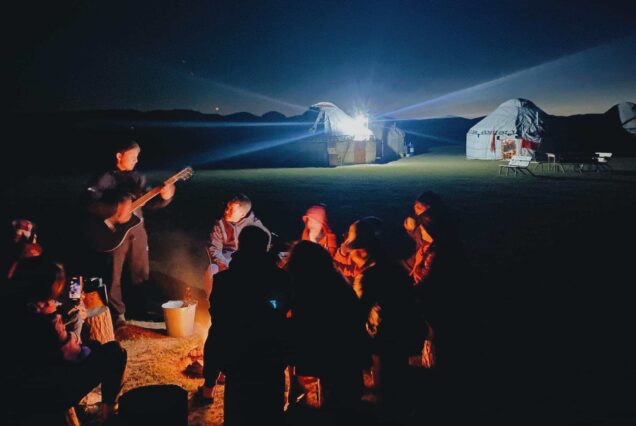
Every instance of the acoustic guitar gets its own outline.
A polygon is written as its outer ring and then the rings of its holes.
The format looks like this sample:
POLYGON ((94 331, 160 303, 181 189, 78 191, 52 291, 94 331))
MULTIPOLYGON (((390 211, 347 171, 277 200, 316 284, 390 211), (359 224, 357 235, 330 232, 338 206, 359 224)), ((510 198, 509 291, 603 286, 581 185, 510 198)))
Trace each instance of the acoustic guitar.
MULTIPOLYGON (((131 214, 130 219, 124 223, 113 223, 110 218, 103 220, 93 218, 86 223, 84 231, 91 249, 97 252, 111 252, 121 246, 121 245, 130 231, 141 224, 143 220, 135 214, 131 214)), ((165 186, 173 184, 180 180, 187 180, 193 175, 193 171, 191 167, 186 167, 163 182, 163 184, 153 188, 131 203, 131 211, 133 212, 145 205, 149 201, 160 193, 161 189, 165 186)))

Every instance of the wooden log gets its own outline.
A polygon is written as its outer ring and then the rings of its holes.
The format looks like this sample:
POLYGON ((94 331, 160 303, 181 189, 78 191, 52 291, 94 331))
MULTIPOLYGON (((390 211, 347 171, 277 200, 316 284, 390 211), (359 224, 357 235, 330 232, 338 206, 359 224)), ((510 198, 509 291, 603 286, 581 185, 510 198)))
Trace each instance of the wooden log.
POLYGON ((88 335, 90 339, 98 341, 103 344, 115 340, 112 319, 109 308, 105 306, 102 306, 88 311, 88 316, 84 323, 88 328, 88 335))

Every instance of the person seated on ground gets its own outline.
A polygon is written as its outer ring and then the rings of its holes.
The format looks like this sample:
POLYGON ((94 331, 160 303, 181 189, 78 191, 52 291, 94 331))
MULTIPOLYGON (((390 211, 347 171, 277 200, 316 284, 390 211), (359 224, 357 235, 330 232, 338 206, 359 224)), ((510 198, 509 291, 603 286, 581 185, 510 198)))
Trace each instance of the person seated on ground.
MULTIPOLYGON (((334 264, 336 268, 343 276, 349 284, 353 284, 353 280, 355 276, 356 265, 351 259, 349 246, 355 237, 355 221, 349 228, 344 240, 333 255, 334 264)), ((367 216, 359 220, 370 226, 376 239, 381 240, 382 234, 382 220, 374 216, 367 216)))
POLYGON ((403 403, 408 390, 407 372, 409 355, 419 353, 424 340, 424 324, 420 319, 420 314, 417 308, 412 285, 407 274, 400 266, 391 261, 376 237, 372 226, 366 221, 358 221, 353 224, 352 231, 353 237, 348 244, 351 258, 356 267, 353 288, 360 299, 367 318, 366 329, 371 341, 371 348, 375 386, 378 397, 386 402, 388 407, 397 408, 397 404, 403 403))
POLYGON ((401 262, 411 277, 420 310, 424 313, 431 332, 434 336, 435 351, 438 356, 437 370, 443 369, 452 370, 448 365, 453 362, 450 358, 461 356, 461 351, 456 348, 459 334, 466 333, 462 319, 466 312, 459 308, 461 301, 471 299, 465 295, 467 289, 464 285, 472 281, 466 278, 471 276, 468 263, 463 246, 457 234, 458 226, 453 213, 442 201, 439 195, 430 191, 422 192, 414 204, 415 218, 406 218, 403 226, 416 243, 416 251, 410 258, 401 262))
POLYGON ((63 266, 41 257, 24 260, 15 277, 21 284, 3 288, 3 300, 12 300, 11 306, 3 310, 4 324, 19 324, 19 327, 8 327, 6 338, 15 350, 5 352, 8 368, 3 369, 3 382, 11 391, 13 415, 22 416, 25 412, 32 413, 62 412, 74 406, 97 385, 102 384, 102 412, 105 417, 112 413, 121 390, 126 364, 126 353, 116 341, 101 345, 97 342, 80 343, 79 335, 67 330, 57 302, 66 288, 66 278, 63 266))
POLYGON ((310 241, 315 243, 326 249, 331 256, 335 254, 337 247, 336 235, 331 229, 328 223, 326 209, 324 205, 314 205, 308 208, 302 219, 305 224, 302 234, 301 240, 306 241, 310 241))
POLYGON ((437 253, 437 234, 433 219, 430 215, 423 214, 418 216, 416 221, 411 218, 406 219, 404 225, 407 232, 416 242, 416 251, 410 258, 401 262, 413 280, 414 285, 418 287, 426 281, 430 274, 436 259, 437 253))
POLYGON ((227 202, 223 217, 216 222, 210 235, 210 243, 208 247, 208 253, 210 261, 209 267, 206 271, 204 279, 207 294, 210 294, 212 287, 212 280, 214 275, 219 272, 227 269, 234 253, 238 248, 238 244, 239 236, 243 228, 247 226, 255 226, 261 228, 268 236, 268 244, 271 244, 271 233, 255 215, 252 209, 252 201, 245 195, 240 193, 235 195, 227 202))
POLYGON ((40 256, 42 253, 42 246, 37 241, 37 236, 35 232, 35 224, 29 220, 25 219, 16 219, 11 222, 10 234, 4 242, 5 249, 2 251, 3 255, 2 264, 2 281, 11 279, 14 274, 18 261, 21 259, 40 256))
MULTIPOLYGON (((316 243, 327 250, 331 256, 334 256, 338 247, 335 233, 331 229, 328 223, 326 209, 324 205, 320 204, 309 207, 302 218, 305 225, 302 232, 301 241, 310 241, 316 243)), ((285 268, 288 259, 289 251, 279 253, 278 267, 285 268)), ((293 243, 289 245, 294 246, 293 243)))
POLYGON ((416 245, 415 253, 409 258, 402 262, 416 285, 423 280, 430 270, 430 266, 435 255, 432 243, 432 238, 425 229, 437 226, 437 222, 440 220, 436 205, 440 205, 440 199, 438 195, 431 191, 425 191, 419 195, 413 206, 415 217, 410 217, 405 218, 403 225, 408 235, 415 241, 416 245))
POLYGON ((295 375, 291 375, 290 395, 289 400, 294 402, 303 396, 294 393, 301 386, 293 384, 297 375, 316 377, 320 378, 324 399, 324 406, 345 414, 354 410, 362 395, 363 385, 363 369, 369 366, 368 341, 365 331, 366 316, 359 300, 351 288, 337 271, 328 252, 317 244, 307 241, 301 241, 294 246, 287 267, 291 277, 293 291, 291 325, 291 363, 295 368, 295 375))
MULTIPOLYGON (((59 297, 55 299, 57 310, 61 315, 67 331, 75 333, 78 337, 80 344, 82 340, 83 325, 87 316, 87 312, 83 300, 83 294, 80 295, 80 299, 71 300, 70 296, 70 292, 62 292, 59 297)), ((20 294, 20 292, 24 290, 28 291, 33 270, 43 260, 31 258, 24 258, 16 262, 15 274, 10 281, 16 288, 16 294, 20 294)), ((61 264, 56 264, 60 271, 59 273, 66 275, 61 264)))
POLYGON ((200 400, 211 402, 216 381, 221 370, 225 375, 225 424, 280 424, 284 401, 284 378, 286 343, 286 319, 291 293, 288 274, 276 266, 273 259, 267 252, 269 244, 269 234, 256 225, 243 228, 238 237, 238 251, 233 254, 229 269, 217 273, 210 298, 210 313, 212 321, 204 348, 204 384, 196 394, 200 400))

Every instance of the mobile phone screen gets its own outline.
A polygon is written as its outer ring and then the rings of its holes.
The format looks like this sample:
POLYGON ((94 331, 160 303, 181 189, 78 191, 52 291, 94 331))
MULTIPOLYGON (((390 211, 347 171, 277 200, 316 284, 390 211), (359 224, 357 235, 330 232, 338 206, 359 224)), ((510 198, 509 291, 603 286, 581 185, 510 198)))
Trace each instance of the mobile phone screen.
POLYGON ((69 291, 69 299, 74 300, 78 300, 81 298, 82 286, 82 282, 81 277, 73 277, 70 282, 69 291))

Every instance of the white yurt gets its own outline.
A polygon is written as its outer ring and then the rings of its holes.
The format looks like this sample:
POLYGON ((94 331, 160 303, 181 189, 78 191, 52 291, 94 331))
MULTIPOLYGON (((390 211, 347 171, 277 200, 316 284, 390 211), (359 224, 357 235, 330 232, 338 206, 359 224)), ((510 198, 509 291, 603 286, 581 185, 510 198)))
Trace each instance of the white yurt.
POLYGON ((376 142, 373 134, 364 121, 354 119, 331 102, 321 102, 311 106, 311 110, 317 112, 317 117, 310 131, 316 134, 316 138, 321 142, 326 142, 328 153, 328 163, 332 166, 352 164, 374 163, 376 159, 376 142))
POLYGON ((618 111, 621 124, 624 129, 629 133, 636 135, 636 104, 629 102, 623 102, 618 105, 618 111))
POLYGON ((405 132, 397 126, 397 122, 391 122, 388 120, 378 120, 370 123, 369 128, 373 133, 377 144, 378 156, 382 161, 386 162, 393 161, 406 156, 405 132))
POLYGON ((525 99, 512 99, 503 103, 469 130, 466 136, 466 159, 498 160, 510 158, 514 155, 534 155, 535 151, 539 148, 545 129, 547 114, 530 101, 525 99))

